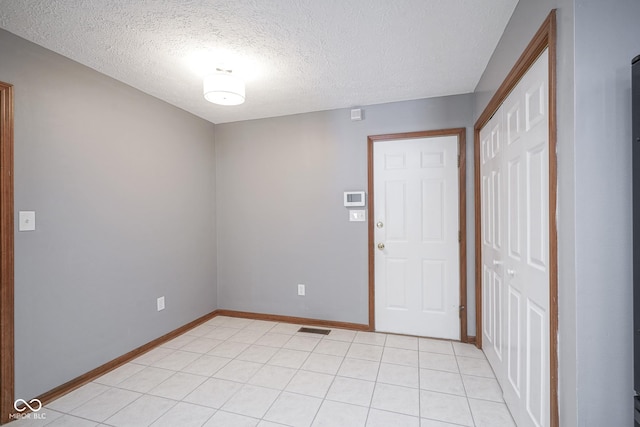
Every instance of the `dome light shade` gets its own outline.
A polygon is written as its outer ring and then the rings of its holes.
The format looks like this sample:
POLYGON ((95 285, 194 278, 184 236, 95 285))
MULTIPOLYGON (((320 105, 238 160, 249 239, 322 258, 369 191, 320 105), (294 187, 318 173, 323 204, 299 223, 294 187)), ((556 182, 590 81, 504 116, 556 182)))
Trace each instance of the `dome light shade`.
POLYGON ((205 76, 203 82, 204 96, 207 101, 220 105, 241 105, 245 100, 245 84, 239 77, 235 76, 229 71, 224 71, 205 76))

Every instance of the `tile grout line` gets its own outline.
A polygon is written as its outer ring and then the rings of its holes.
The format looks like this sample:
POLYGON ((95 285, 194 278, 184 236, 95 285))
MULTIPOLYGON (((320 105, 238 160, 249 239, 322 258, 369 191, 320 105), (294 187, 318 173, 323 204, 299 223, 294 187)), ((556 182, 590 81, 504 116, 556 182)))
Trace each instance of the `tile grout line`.
MULTIPOLYGON (((289 380, 279 392, 277 397, 274 400, 269 406, 263 415, 260 420, 270 422, 264 418, 269 412, 271 409, 286 390, 287 387, 296 376, 302 366, 308 358, 308 356, 307 355, 307 359, 304 360, 300 366, 300 367, 295 369, 295 373, 293 374, 289 380)), ((275 356, 279 350, 263 364, 266 366, 271 359, 275 356)), ((285 347, 280 347, 280 349, 284 348, 285 347)), ((311 354, 310 352, 309 355, 311 354)))
MULTIPOLYGON (((221 404, 219 409, 217 410, 222 410, 225 404, 233 399, 233 397, 239 393, 245 385, 249 384, 249 381, 259 372, 261 368, 260 368, 245 382, 240 384, 241 385, 235 393, 231 396, 223 403, 221 404)), ((265 411, 260 418, 260 420, 264 420, 264 416, 266 416, 269 411, 282 394, 283 390, 279 390, 277 396, 265 411)), ((274 357, 277 352, 267 360, 267 362, 261 364, 264 366, 274 357)), ((232 361, 238 360, 237 357, 238 356, 243 352, 247 349, 245 349, 233 358, 232 361)), ((268 330, 271 330, 281 323, 276 323, 273 327, 268 330)), ((264 332, 261 336, 262 337, 268 332, 264 332)), ((223 342, 228 342, 229 338, 232 338, 230 337, 223 342)), ((237 414, 243 416, 247 416, 244 414, 237 414)), ((223 366, 222 368, 219 369, 223 369, 223 366)))
MULTIPOLYGON (((368 422, 372 407, 374 397, 376 392, 380 370, 382 366, 382 358, 384 354, 384 348, 382 353, 380 362, 378 364, 378 368, 376 372, 376 376, 374 380, 374 388, 370 399, 369 406, 367 411, 367 415, 365 421, 365 427, 368 422)), ((386 338, 385 341, 386 343, 386 338)))
MULTIPOLYGON (((295 372, 285 386, 281 389, 272 389, 274 390, 278 390, 278 394, 271 404, 269 406, 259 420, 264 421, 271 422, 264 418, 282 395, 285 393, 287 387, 299 372, 303 370, 300 368, 302 368, 313 352, 318 343, 316 343, 307 356, 302 362, 298 368, 295 368, 295 372)), ((278 351, 283 349, 287 350, 307 352, 303 350, 290 349, 283 347, 292 339, 298 335, 294 334, 290 336, 289 340, 280 347, 278 349, 266 362, 262 363, 263 366, 267 366, 269 361, 273 359, 278 352, 278 351)), ((263 333, 262 337, 263 336, 278 325, 281 323, 277 323, 273 327, 263 333)), ((249 381, 258 374, 259 369, 247 382, 242 385, 249 384, 249 381)), ((297 393, 287 392, 293 394, 309 397, 309 396, 297 393)), ((318 413, 320 408, 319 407, 314 416, 314 420, 318 413)), ((272 366, 287 368, 282 366, 276 365, 269 365, 272 366)), ((243 414, 239 414, 239 415, 247 416, 243 414)), ((232 398, 229 398, 228 402, 232 398)), ((320 406, 321 408, 322 402, 320 406)), ((320 401, 323 402, 324 400, 320 401)))
POLYGON ((471 420, 473 424, 473 426, 476 426, 476 422, 475 417, 471 408, 468 395, 467 390, 462 377, 462 372, 461 372, 457 354, 455 348, 455 346, 453 346, 456 364, 457 365, 460 377, 465 394, 465 398, 469 412, 471 416, 471 420))

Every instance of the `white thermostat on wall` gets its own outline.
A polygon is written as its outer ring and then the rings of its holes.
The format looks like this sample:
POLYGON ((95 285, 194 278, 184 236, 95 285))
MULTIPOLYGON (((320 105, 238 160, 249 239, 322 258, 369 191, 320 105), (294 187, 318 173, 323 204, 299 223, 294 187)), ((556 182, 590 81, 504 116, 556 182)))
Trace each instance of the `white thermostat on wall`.
POLYGON ((351 191, 349 192, 344 192, 344 206, 346 207, 365 206, 365 191, 351 191))

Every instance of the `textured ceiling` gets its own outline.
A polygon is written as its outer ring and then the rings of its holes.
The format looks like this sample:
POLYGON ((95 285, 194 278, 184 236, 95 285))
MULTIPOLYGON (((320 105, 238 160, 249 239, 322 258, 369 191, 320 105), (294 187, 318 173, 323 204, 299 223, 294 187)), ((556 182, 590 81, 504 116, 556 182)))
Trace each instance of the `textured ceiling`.
POLYGON ((72 59, 212 122, 218 123, 472 92, 479 80, 518 0, 136 0, 0 0, 0 27, 72 59), (223 107, 206 102, 202 95, 202 76, 208 69, 221 65, 244 75, 246 80, 246 102, 241 106, 223 107))

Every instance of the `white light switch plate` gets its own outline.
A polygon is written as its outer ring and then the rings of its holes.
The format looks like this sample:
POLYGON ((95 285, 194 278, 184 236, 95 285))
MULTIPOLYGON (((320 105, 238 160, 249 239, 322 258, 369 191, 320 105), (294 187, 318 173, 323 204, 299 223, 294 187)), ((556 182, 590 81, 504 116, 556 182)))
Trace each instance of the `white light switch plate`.
POLYGON ((349 221, 354 222, 359 222, 366 221, 366 211, 364 210, 349 210, 349 221))
POLYGON ((35 211, 19 211, 19 231, 35 231, 35 211))

